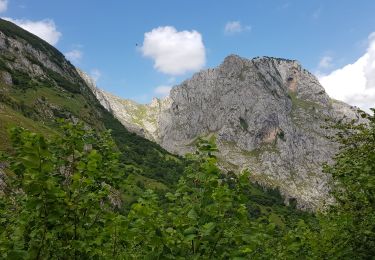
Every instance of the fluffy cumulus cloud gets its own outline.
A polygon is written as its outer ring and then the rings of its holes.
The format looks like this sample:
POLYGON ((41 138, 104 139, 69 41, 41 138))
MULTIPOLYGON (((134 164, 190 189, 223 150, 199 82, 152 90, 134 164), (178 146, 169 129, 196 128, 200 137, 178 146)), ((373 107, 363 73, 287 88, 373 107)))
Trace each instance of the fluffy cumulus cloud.
POLYGON ((228 22, 227 22, 224 28, 224 32, 227 34, 231 34, 240 33, 246 31, 251 31, 251 26, 247 25, 242 25, 240 21, 230 21, 228 22))
POLYGON ((71 62, 75 63, 79 63, 81 60, 83 56, 83 55, 82 51, 81 51, 77 49, 73 49, 75 50, 72 50, 68 52, 64 53, 65 57, 71 61, 71 62))
POLYGON ((34 34, 52 45, 56 45, 62 35, 57 29, 55 24, 53 20, 49 19, 46 19, 38 21, 34 21, 22 19, 15 19, 6 17, 2 18, 16 24, 22 28, 34 34))
POLYGON ((0 0, 0 13, 2 13, 6 11, 8 6, 8 0, 0 0))
POLYGON ((155 88, 154 93, 159 96, 163 97, 168 96, 172 87, 170 86, 159 86, 155 88))
POLYGON ((202 68, 205 63, 205 47, 203 43, 201 34, 195 30, 191 31, 177 31, 173 26, 157 27, 149 32, 145 33, 143 43, 141 50, 144 56, 153 59, 154 63, 154 68, 163 73, 171 75, 181 75, 190 71, 196 71, 202 68))
POLYGON ((356 61, 332 72, 327 75, 320 76, 319 79, 321 83, 325 88, 328 94, 333 98, 344 101, 348 103, 359 107, 367 112, 371 108, 375 107, 375 33, 372 33, 369 37, 369 44, 366 53, 356 61))

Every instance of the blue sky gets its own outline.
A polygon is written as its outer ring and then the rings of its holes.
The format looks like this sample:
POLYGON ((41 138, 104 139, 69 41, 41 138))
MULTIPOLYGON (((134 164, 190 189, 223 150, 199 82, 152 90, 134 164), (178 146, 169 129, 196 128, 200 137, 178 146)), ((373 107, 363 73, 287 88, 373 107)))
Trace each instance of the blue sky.
MULTIPOLYGON (((281 1, 241 1, 237 0, 227 1, 196 0, 184 1, 171 0, 149 1, 142 0, 134 1, 63 0, 59 1, 43 0, 0 0, 1 17, 10 18, 19 23, 35 22, 39 21, 50 24, 45 34, 52 33, 51 43, 72 60, 74 64, 97 78, 97 84, 105 90, 126 98, 131 98, 141 102, 147 102, 156 95, 155 90, 158 86, 171 86, 179 83, 200 69, 214 67, 220 64, 226 56, 233 53, 248 58, 259 56, 273 56, 299 60, 304 67, 322 77, 331 75, 334 71, 342 69, 349 64, 353 64, 369 50, 371 41, 370 36, 375 30, 375 0, 352 1, 345 0, 335 1, 293 1, 289 0, 281 1), (182 55, 180 60, 170 61, 166 54, 165 46, 159 46, 158 40, 163 41, 163 36, 177 36, 177 43, 183 45, 185 40, 193 36, 192 45, 186 45, 186 51, 196 47, 200 50, 182 55), (145 33, 151 31, 149 42, 146 43, 145 33), (158 27, 172 29, 167 32, 162 30, 156 31, 158 27), (184 63, 191 64, 191 66, 184 69, 184 63), (200 61, 190 61, 194 56, 200 61), (4 9, 1 2, 6 3, 4 9), (158 68, 157 61, 162 64, 158 68)), ((35 29, 32 24, 30 30, 35 29)))

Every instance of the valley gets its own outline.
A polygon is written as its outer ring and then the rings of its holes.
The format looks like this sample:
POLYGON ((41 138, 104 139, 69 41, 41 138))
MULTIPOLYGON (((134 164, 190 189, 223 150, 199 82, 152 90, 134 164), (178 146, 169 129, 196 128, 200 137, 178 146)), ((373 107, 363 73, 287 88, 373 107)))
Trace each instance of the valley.
POLYGON ((165 98, 154 98, 149 105, 118 97, 99 88, 92 77, 75 66, 57 49, 35 35, 8 21, 0 18, 0 258, 7 259, 369 259, 374 256, 374 177, 375 117, 343 102, 331 99, 316 77, 295 60, 263 56, 249 59, 234 55, 228 55, 218 67, 201 70, 172 88, 165 98))

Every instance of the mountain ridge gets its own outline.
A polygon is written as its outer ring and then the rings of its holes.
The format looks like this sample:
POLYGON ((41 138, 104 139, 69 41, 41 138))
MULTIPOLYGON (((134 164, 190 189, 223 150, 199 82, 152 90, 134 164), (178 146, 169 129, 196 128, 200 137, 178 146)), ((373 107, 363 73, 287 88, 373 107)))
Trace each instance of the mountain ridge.
MULTIPOLYGON (((75 124, 79 122, 84 123, 84 130, 94 130, 99 133, 106 130, 111 130, 111 135, 115 143, 116 150, 119 154, 119 162, 121 166, 121 178, 116 185, 121 186, 119 195, 124 206, 121 210, 127 211, 139 197, 143 195, 146 189, 151 189, 162 198, 164 193, 175 190, 178 179, 183 176, 186 168, 191 162, 179 156, 168 152, 155 142, 151 142, 131 132, 125 127, 105 108, 101 105, 86 82, 90 81, 93 85, 93 80, 86 76, 65 59, 59 51, 42 40, 10 22, 0 20, 0 74, 0 152, 9 155, 14 154, 14 146, 8 133, 10 127, 22 127, 35 133, 43 135, 47 140, 58 138, 63 135, 60 125, 56 122, 56 118, 64 118, 66 122, 75 124), (51 72, 46 66, 64 67, 63 63, 71 71, 67 75, 60 71, 51 72), (9 37, 3 33, 4 27, 10 32, 9 37), (37 42, 32 45, 26 40, 31 38, 37 42), (54 56, 55 50, 64 63, 59 62, 59 58, 54 56), (51 52, 46 52, 43 46, 50 47, 51 52), (69 75, 75 77, 69 80, 69 75), (81 85, 73 84, 78 81, 81 85), (38 46, 42 46, 40 50, 38 46)), ((286 207, 283 203, 279 193, 272 190, 265 190, 253 184, 250 191, 257 198, 250 202, 254 212, 263 212, 276 218, 283 222, 284 216, 293 217, 304 213, 296 211, 293 207, 286 207)), ((8 169, 0 169, 0 198, 3 194, 4 182, 8 169)), ((145 109, 141 107, 138 111, 140 118, 145 109)), ((159 104, 155 99, 155 107, 159 104)))
MULTIPOLYGON (((123 155, 124 163, 147 164, 146 170, 140 172, 161 179, 176 180, 181 164, 175 165, 166 159, 176 154, 182 155, 195 150, 194 143, 198 137, 215 136, 220 152, 218 156, 220 166, 227 171, 251 170, 252 180, 265 186, 280 189, 287 201, 297 199, 299 208, 318 209, 329 200, 329 177, 321 172, 322 163, 329 161, 337 150, 337 145, 326 138, 327 132, 321 128, 327 119, 336 122, 345 117, 359 121, 361 119, 353 107, 330 99, 315 77, 294 60, 268 57, 257 57, 250 60, 234 55, 228 56, 219 67, 199 72, 172 89, 168 98, 154 99, 151 104, 145 105, 119 98, 98 89, 92 79, 74 66, 56 49, 35 36, 7 21, 0 20, 0 64, 1 86, 0 132, 5 136, 5 129, 9 122, 29 126, 47 134, 55 134, 55 117, 62 117, 72 121, 82 120, 97 130, 113 129, 113 134, 123 155), (156 143, 151 143, 127 131, 129 130, 156 143), (155 161, 165 162, 155 167, 155 161), (170 152, 165 154, 160 146, 170 152), (166 167, 170 173, 164 174, 166 167)), ((7 139, 1 141, 1 148, 7 147, 7 139)))
POLYGON ((155 99, 148 105, 137 104, 101 91, 102 97, 110 107, 111 111, 127 128, 136 133, 158 143, 164 148, 172 153, 183 154, 194 150, 194 141, 201 136, 215 136, 220 150, 219 161, 222 167, 229 171, 248 169, 253 173, 252 180, 268 187, 279 188, 288 201, 296 199, 300 208, 315 209, 323 207, 325 203, 330 203, 329 186, 330 177, 321 172, 321 165, 331 160, 337 150, 337 145, 325 137, 334 131, 321 128, 327 121, 336 122, 344 118, 360 121, 361 119, 355 108, 344 103, 333 100, 328 96, 316 77, 301 66, 297 60, 268 57, 257 57, 250 60, 234 55, 230 55, 216 68, 200 71, 172 89, 169 96, 163 99, 155 99))

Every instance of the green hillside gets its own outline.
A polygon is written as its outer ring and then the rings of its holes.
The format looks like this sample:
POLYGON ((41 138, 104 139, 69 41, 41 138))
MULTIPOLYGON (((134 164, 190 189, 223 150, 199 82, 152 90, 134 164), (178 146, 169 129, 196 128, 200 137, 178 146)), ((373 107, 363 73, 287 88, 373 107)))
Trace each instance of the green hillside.
POLYGON ((64 57, 59 51, 36 36, 5 20, 0 20, 0 30, 5 36, 5 48, 1 48, 0 59, 0 131, 1 137, 0 146, 1 150, 9 148, 6 129, 13 125, 23 126, 33 131, 49 135, 57 134, 55 118, 63 118, 73 121, 81 120, 91 127, 99 131, 110 129, 118 147, 122 154, 122 163, 132 165, 128 172, 137 173, 168 185, 176 182, 184 167, 184 161, 180 158, 170 154, 156 144, 127 131, 111 114, 102 107, 77 73, 74 67, 64 57), (36 52, 43 53, 49 62, 40 61, 36 52), (10 74, 12 84, 7 84, 5 78, 9 78, 10 74), (30 51, 29 47, 34 48, 30 51))

